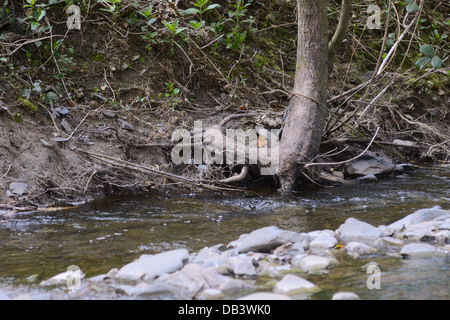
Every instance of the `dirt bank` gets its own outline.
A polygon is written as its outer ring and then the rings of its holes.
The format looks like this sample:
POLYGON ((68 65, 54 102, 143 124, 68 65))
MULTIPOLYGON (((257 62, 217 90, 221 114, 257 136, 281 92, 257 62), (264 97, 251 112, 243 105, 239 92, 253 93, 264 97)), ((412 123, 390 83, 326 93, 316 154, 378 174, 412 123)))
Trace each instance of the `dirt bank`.
MULTIPOLYGON (((237 50, 228 50, 221 45, 213 46, 214 37, 204 33, 202 42, 198 34, 186 32, 184 40, 166 37, 170 40, 154 43, 152 49, 139 31, 125 18, 131 16, 125 9, 117 21, 91 8, 89 20, 84 23, 81 31, 73 30, 67 32, 61 8, 53 7, 46 13, 54 19, 51 37, 57 35, 63 40, 48 53, 42 48, 22 44, 17 52, 11 53, 15 46, 3 46, 2 53, 6 57, 0 66, 2 78, 0 85, 0 203, 5 210, 53 206, 60 203, 74 202, 121 193, 134 194, 154 192, 171 193, 192 191, 193 185, 145 172, 145 168, 184 176, 191 179, 228 177, 233 167, 223 168, 201 175, 197 166, 174 166, 170 157, 172 132, 177 129, 193 130, 194 120, 201 120, 206 125, 218 124, 230 114, 258 113, 259 117, 238 119, 226 125, 248 129, 258 125, 270 128, 281 128, 281 119, 287 106, 295 68, 295 16, 292 4, 274 5, 269 9, 276 13, 276 21, 268 22, 268 8, 254 3, 252 8, 258 30, 248 35, 244 46, 237 50), (25 189, 15 190, 10 183, 25 183, 25 189), (118 160, 129 163, 118 166, 118 160), (130 168, 130 163, 141 166, 130 168), (91 155, 102 155, 103 159, 91 155)), ((351 61, 351 51, 364 50, 347 41, 330 77, 330 117, 324 142, 350 134, 335 118, 345 119, 359 131, 358 137, 370 141, 376 127, 382 128, 377 140, 391 142, 395 139, 415 142, 416 148, 401 148, 385 145, 373 145, 398 162, 425 161, 429 164, 448 162, 449 84, 447 74, 436 72, 420 79, 423 73, 391 73, 390 77, 376 82, 381 88, 395 78, 386 94, 389 98, 377 100, 370 117, 356 124, 349 116, 355 114, 379 93, 373 92, 348 99, 349 95, 337 96, 366 82, 376 61, 351 61)), ((329 161, 343 161, 359 153, 367 144, 349 141, 342 143, 324 143, 322 152, 350 145, 349 150, 334 157, 329 161)), ((8 43, 33 37, 29 30, 17 23, 1 24, 8 43)), ((16 3, 13 12, 23 18, 27 13, 16 3)))

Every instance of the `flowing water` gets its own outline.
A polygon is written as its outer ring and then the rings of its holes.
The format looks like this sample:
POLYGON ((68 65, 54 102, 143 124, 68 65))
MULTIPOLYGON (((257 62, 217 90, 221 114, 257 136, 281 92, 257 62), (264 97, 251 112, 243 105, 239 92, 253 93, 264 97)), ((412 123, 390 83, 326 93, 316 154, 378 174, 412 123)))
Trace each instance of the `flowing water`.
MULTIPOLYGON (((221 243, 226 245, 243 234, 265 226, 274 225, 284 229, 300 232, 328 229, 335 230, 350 216, 377 226, 389 224, 419 209, 440 206, 444 209, 450 209, 450 171, 425 171, 382 180, 377 184, 359 184, 329 188, 305 187, 288 196, 281 196, 275 193, 258 197, 232 194, 220 195, 191 194, 184 197, 167 197, 153 196, 125 198, 112 198, 81 205, 74 208, 55 212, 18 214, 12 217, 0 217, 0 285, 38 285, 40 281, 64 271, 71 265, 77 265, 88 277, 108 272, 111 268, 123 266, 143 254, 170 250, 176 248, 187 248, 191 252, 221 243)), ((365 299, 450 299, 450 258, 403 260, 397 257, 373 256, 362 259, 344 259, 326 275, 312 275, 307 278, 323 289, 311 299, 329 299, 335 291, 353 291, 365 299), (366 285, 367 275, 364 265, 373 260, 381 266, 381 290, 369 290, 366 285)))

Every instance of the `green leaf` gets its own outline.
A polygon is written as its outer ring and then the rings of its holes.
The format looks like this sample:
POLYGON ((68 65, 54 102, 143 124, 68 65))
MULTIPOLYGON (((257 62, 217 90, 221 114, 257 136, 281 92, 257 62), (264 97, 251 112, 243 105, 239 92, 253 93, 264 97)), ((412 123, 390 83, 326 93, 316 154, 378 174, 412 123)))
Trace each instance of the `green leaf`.
POLYGON ((438 56, 434 56, 431 61, 431 65, 436 69, 440 69, 442 66, 442 59, 439 57, 438 56))
POLYGON ((191 26, 195 28, 197 30, 201 28, 205 25, 205 21, 199 21, 201 22, 194 20, 193 20, 189 22, 191 26))
POLYGON ((427 45, 422 45, 420 48, 420 52, 430 57, 434 56, 435 55, 435 51, 432 45, 426 44, 427 45))
POLYGON ((425 65, 429 63, 430 61, 431 63, 431 58, 429 57, 423 57, 419 59, 416 63, 416 65, 419 69, 423 69, 425 65))
POLYGON ((412 4, 408 4, 406 7, 407 12, 413 12, 420 11, 420 7, 415 3, 410 3, 412 4))
POLYGON ((205 11, 214 9, 221 6, 220 4, 212 4, 208 6, 205 10, 205 11))
POLYGON ((195 14, 200 13, 200 10, 199 10, 195 8, 190 8, 183 11, 183 13, 187 15, 190 14, 195 14))
POLYGON ((31 27, 32 32, 33 31, 40 27, 40 23, 38 22, 32 22, 30 23, 31 27))
POLYGON ((150 25, 156 22, 157 20, 157 18, 152 18, 148 20, 147 24, 150 25))

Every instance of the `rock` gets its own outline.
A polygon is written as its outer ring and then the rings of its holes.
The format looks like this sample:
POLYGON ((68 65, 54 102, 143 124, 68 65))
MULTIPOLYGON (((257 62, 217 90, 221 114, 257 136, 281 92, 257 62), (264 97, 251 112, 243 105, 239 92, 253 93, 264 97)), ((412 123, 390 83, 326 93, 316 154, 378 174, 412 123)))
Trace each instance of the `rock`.
POLYGON ((450 230, 444 230, 442 231, 436 232, 434 235, 436 240, 440 240, 443 243, 447 242, 450 237, 450 230))
POLYGON ((393 171, 395 165, 390 162, 387 158, 380 156, 376 155, 375 153, 367 152, 356 160, 346 165, 344 171, 347 176, 364 176, 372 174, 373 175, 377 175, 389 173, 393 171))
POLYGON ((6 294, 0 291, 0 300, 11 300, 9 296, 6 294))
POLYGON ((120 118, 118 118, 118 122, 120 127, 123 129, 130 131, 134 131, 134 129, 132 125, 128 122, 120 118))
POLYGON ((219 274, 208 268, 202 267, 196 264, 187 264, 184 268, 171 274, 164 275, 158 278, 156 283, 162 282, 171 286, 176 290, 181 290, 185 295, 191 296, 197 293, 201 290, 210 288, 217 289, 221 285, 225 283, 228 277, 219 274))
POLYGON ((337 242, 337 241, 335 237, 330 235, 322 234, 311 241, 309 246, 311 251, 316 252, 321 252, 327 250, 336 246, 337 242))
POLYGON ((435 234, 429 230, 424 228, 408 228, 408 229, 402 232, 402 233, 408 240, 415 241, 420 241, 425 238, 435 238, 435 234))
POLYGON ((17 183, 11 183, 9 187, 9 190, 13 196, 14 195, 21 196, 28 193, 29 185, 25 183, 19 183, 15 182, 17 183))
POLYGON ((299 293, 311 293, 320 291, 320 288, 319 288, 308 280, 302 278, 292 274, 288 274, 283 277, 284 278, 275 284, 274 291, 275 293, 293 295, 299 293))
POLYGON ((450 230, 450 222, 445 222, 439 226, 439 230, 450 230))
POLYGON ((198 264, 204 267, 212 268, 216 268, 220 266, 227 266, 230 272, 232 271, 232 267, 229 262, 228 264, 227 258, 221 255, 220 251, 217 250, 212 248, 211 248, 206 247, 199 251, 199 253, 192 259, 192 263, 198 264))
POLYGON ((380 237, 384 236, 384 231, 378 228, 376 228, 369 224, 358 220, 353 218, 348 218, 345 223, 340 226, 335 232, 339 235, 339 239, 346 242, 357 241, 369 241, 371 242, 380 237))
POLYGON ((224 295, 221 290, 215 289, 205 289, 198 295, 198 299, 201 300, 216 300, 222 298, 223 298, 224 295))
POLYGON ((378 247, 381 247, 389 245, 394 246, 399 246, 404 245, 404 241, 402 241, 402 240, 390 237, 384 237, 376 240, 375 239, 374 245, 378 247))
POLYGON ((69 114, 69 110, 66 108, 62 108, 58 107, 54 109, 60 116, 64 116, 69 114))
POLYGON ((373 174, 369 174, 361 177, 359 177, 355 180, 362 182, 372 182, 377 183, 379 182, 377 177, 373 174))
POLYGON ((356 242, 351 242, 347 244, 346 244, 345 248, 348 255, 353 256, 351 257, 356 258, 361 255, 368 254, 372 254, 377 252, 377 249, 375 248, 362 243, 356 242))
POLYGON ((116 113, 114 111, 110 111, 106 110, 102 112, 103 116, 109 119, 112 119, 116 117, 116 113))
POLYGON ((236 300, 293 300, 289 296, 281 294, 277 294, 268 292, 258 292, 256 293, 250 294, 239 298, 236 300))
POLYGON ((331 300, 360 300, 359 296, 356 294, 352 292, 338 292, 333 295, 331 300))
POLYGON ((260 229, 254 231, 249 234, 238 244, 237 249, 240 252, 245 253, 251 251, 259 252, 260 251, 269 251, 281 245, 289 242, 293 242, 300 241, 304 240, 305 236, 295 232, 282 230, 275 226, 271 226, 260 229))
POLYGON ((189 254, 186 249, 180 249, 153 255, 143 255, 137 260, 122 267, 117 274, 117 277, 124 279, 137 280, 145 276, 158 276, 167 273, 172 273, 182 268, 188 260, 189 254))
POLYGON ((431 258, 444 257, 448 254, 444 251, 445 250, 439 249, 429 244, 425 243, 410 243, 412 244, 408 244, 403 247, 400 253, 401 255, 406 256, 418 258, 431 258))
POLYGON ((450 215, 450 210, 443 210, 437 206, 432 208, 419 210, 389 225, 388 228, 398 231, 410 225, 417 224, 423 222, 429 221, 444 217, 447 215, 450 215))
POLYGON ((304 253, 304 249, 303 244, 299 242, 294 242, 296 243, 289 242, 278 247, 273 251, 273 255, 275 255, 281 257, 291 257, 304 253))
POLYGON ((68 133, 72 133, 73 131, 73 129, 68 121, 64 118, 63 118, 60 123, 63 129, 68 133))
POLYGON ((231 264, 232 266, 233 273, 236 275, 244 275, 251 276, 256 275, 256 271, 255 266, 256 263, 253 258, 248 256, 244 254, 240 254, 240 255, 233 257, 228 258, 227 262, 231 264))
POLYGON ((261 261, 259 264, 259 269, 258 276, 260 276, 271 277, 271 278, 279 276, 288 272, 291 271, 291 266, 288 264, 281 265, 276 263, 272 263, 267 261, 261 261))
POLYGON ((321 273, 325 271, 329 266, 332 262, 331 258, 315 255, 304 255, 302 256, 298 256, 293 258, 291 264, 294 267, 300 268, 302 270, 311 273, 321 273))
POLYGON ((156 297, 167 296, 172 296, 173 294, 171 287, 164 283, 154 283, 134 292, 134 296, 145 298, 151 298, 155 299, 156 297))
POLYGON ((73 283, 73 279, 74 280, 78 279, 79 280, 83 279, 85 275, 81 270, 78 269, 74 270, 69 270, 56 275, 53 277, 47 280, 42 281, 39 285, 44 287, 48 286, 61 285, 66 285, 69 283, 73 283))
POLYGON ((225 281, 218 288, 221 292, 230 293, 236 293, 240 291, 252 289, 252 285, 243 280, 231 278, 227 277, 225 281))

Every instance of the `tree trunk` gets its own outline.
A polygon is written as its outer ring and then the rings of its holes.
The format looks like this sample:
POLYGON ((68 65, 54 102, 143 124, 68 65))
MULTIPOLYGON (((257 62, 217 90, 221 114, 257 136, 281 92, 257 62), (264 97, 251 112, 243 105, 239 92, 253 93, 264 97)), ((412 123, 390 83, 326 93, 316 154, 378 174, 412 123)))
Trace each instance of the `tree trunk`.
POLYGON ((280 167, 278 173, 282 191, 289 191, 293 188, 295 181, 302 169, 301 163, 309 162, 318 154, 327 112, 325 108, 327 96, 328 80, 328 31, 327 0, 298 0, 298 38, 297 61, 294 91, 294 95, 291 100, 285 120, 285 124, 280 145, 280 167))

